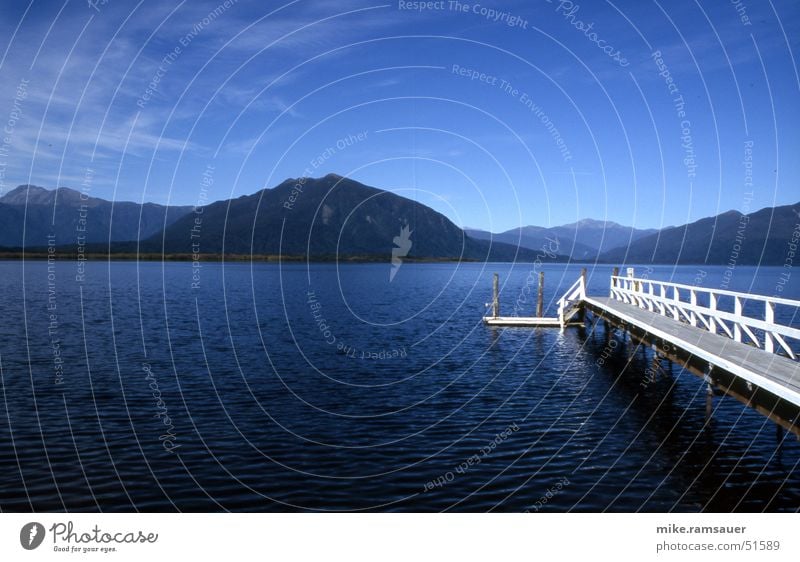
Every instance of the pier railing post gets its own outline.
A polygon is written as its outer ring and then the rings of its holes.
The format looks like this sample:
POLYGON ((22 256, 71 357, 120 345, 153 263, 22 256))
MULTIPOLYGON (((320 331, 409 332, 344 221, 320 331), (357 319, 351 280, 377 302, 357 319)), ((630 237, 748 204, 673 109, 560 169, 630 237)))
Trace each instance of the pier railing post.
MULTIPOLYGON (((742 300, 740 296, 736 296, 734 300, 734 314, 740 319, 743 315, 743 309, 742 300)), ((742 331, 741 326, 737 321, 734 325, 734 339, 737 343, 742 341, 742 331)))
POLYGON ((674 300, 673 317, 675 321, 680 321, 680 295, 678 287, 673 287, 673 302, 674 300))
POLYGON ((709 310, 711 311, 709 314, 709 331, 713 333, 717 332, 715 315, 717 310, 717 297, 715 293, 711 292, 709 294, 709 310))
MULTIPOLYGON (((587 269, 582 267, 581 272, 579 291, 579 297, 580 301, 584 300, 586 296, 586 285, 587 269)), ((585 305, 581 302, 580 307, 578 314, 578 319, 582 324, 585 320, 585 305)))
MULTIPOLYGON (((627 278, 625 282, 625 288, 632 293, 636 291, 635 284, 633 280, 635 276, 635 271, 633 267, 628 267, 626 271, 626 276, 627 278)), ((638 299, 632 295, 631 296, 632 303, 637 303, 638 299)))
POLYGON ((499 317, 500 313, 499 294, 499 276, 496 272, 493 276, 493 292, 492 307, 493 317, 495 318, 499 317))
MULTIPOLYGON (((774 304, 769 301, 765 301, 765 317, 764 319, 767 324, 774 324, 775 319, 774 316, 774 304)), ((764 350, 770 352, 774 352, 774 338, 772 334, 769 330, 765 330, 765 335, 764 350)))
POLYGON ((582 267, 581 272, 581 298, 584 298, 586 295, 586 287, 587 269, 582 267))
POLYGON ((612 271, 611 286, 610 297, 614 297, 613 293, 615 288, 617 288, 617 278, 619 274, 619 269, 618 267, 614 267, 612 271))
POLYGON ((537 299, 536 316, 541 318, 543 314, 543 304, 544 282, 544 272, 540 270, 538 281, 538 290, 537 299))

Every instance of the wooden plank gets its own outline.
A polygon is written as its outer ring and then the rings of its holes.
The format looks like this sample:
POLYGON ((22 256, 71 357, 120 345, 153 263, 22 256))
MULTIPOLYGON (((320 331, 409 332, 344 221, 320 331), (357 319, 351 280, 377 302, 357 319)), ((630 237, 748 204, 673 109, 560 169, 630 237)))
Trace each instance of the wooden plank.
POLYGON ((586 302, 620 319, 661 338, 665 339, 689 352, 770 392, 797 405, 800 405, 800 363, 699 328, 693 327, 664 316, 609 298, 587 297, 586 302))

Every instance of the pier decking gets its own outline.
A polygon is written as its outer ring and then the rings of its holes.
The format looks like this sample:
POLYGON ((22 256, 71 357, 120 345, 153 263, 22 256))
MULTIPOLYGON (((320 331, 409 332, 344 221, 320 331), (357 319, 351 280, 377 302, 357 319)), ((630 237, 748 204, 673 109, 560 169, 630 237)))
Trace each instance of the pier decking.
MULTIPOLYGON (((800 437, 800 364, 797 360, 797 347, 789 343, 800 340, 800 330, 776 321, 775 307, 790 307, 793 319, 800 318, 800 302, 791 300, 635 278, 631 270, 626 277, 612 275, 609 296, 591 296, 586 294, 585 274, 559 299, 558 316, 552 318, 487 316, 483 321, 490 326, 526 327, 547 326, 563 329, 589 313, 595 321, 603 320, 611 327, 624 330, 641 343, 652 347, 656 355, 679 363, 708 382, 710 397, 712 386, 758 410, 800 437)), ((499 311, 496 293, 494 312, 499 311)))

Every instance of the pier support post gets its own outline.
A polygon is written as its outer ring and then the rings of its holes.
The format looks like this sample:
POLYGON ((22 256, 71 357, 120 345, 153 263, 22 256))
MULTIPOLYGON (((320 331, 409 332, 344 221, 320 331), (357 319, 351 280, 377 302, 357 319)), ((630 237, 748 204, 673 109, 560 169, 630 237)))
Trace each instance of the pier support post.
POLYGON ((659 355, 657 350, 654 350, 653 357, 651 365, 651 375, 652 381, 655 381, 657 377, 660 378, 662 370, 659 355))
POLYGON ((536 316, 541 318, 543 314, 543 305, 544 283, 544 272, 540 270, 538 281, 538 290, 537 299, 536 316))
POLYGON ((713 380, 711 375, 713 368, 712 366, 709 366, 708 372, 704 376, 704 380, 707 384, 706 401, 706 422, 710 421, 712 416, 713 408, 713 385, 712 387, 713 380))
MULTIPOLYGON (((579 310, 577 315, 579 322, 584 323, 585 321, 585 317, 586 313, 585 304, 582 303, 579 310)), ((586 279, 587 269, 582 267, 581 273, 582 285, 585 292, 586 284, 586 279)))
POLYGON ((496 272, 493 276, 493 296, 492 305, 493 317, 495 318, 499 317, 500 313, 499 294, 499 276, 496 272))

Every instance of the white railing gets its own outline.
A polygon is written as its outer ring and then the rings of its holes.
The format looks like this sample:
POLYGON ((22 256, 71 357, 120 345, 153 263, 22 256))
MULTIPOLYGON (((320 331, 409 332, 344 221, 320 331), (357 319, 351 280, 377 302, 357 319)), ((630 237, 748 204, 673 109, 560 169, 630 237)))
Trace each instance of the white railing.
POLYGON ((800 301, 722 290, 709 289, 695 286, 630 277, 611 276, 611 297, 615 299, 715 333, 721 333, 738 342, 743 342, 743 335, 748 339, 744 343, 750 343, 769 352, 778 353, 782 350, 792 359, 797 359, 796 353, 784 338, 800 340, 800 330, 776 322, 775 305, 794 307, 800 318, 800 301), (733 298, 733 312, 719 309, 720 297, 733 298), (745 310, 747 302, 757 302, 761 319, 749 314, 745 310), (708 304, 701 304, 697 296, 703 296, 708 304))
POLYGON ((558 312, 559 324, 562 331, 565 329, 566 324, 577 311, 574 306, 576 302, 584 299, 586 294, 585 279, 582 274, 578 279, 563 295, 558 302, 558 312))

